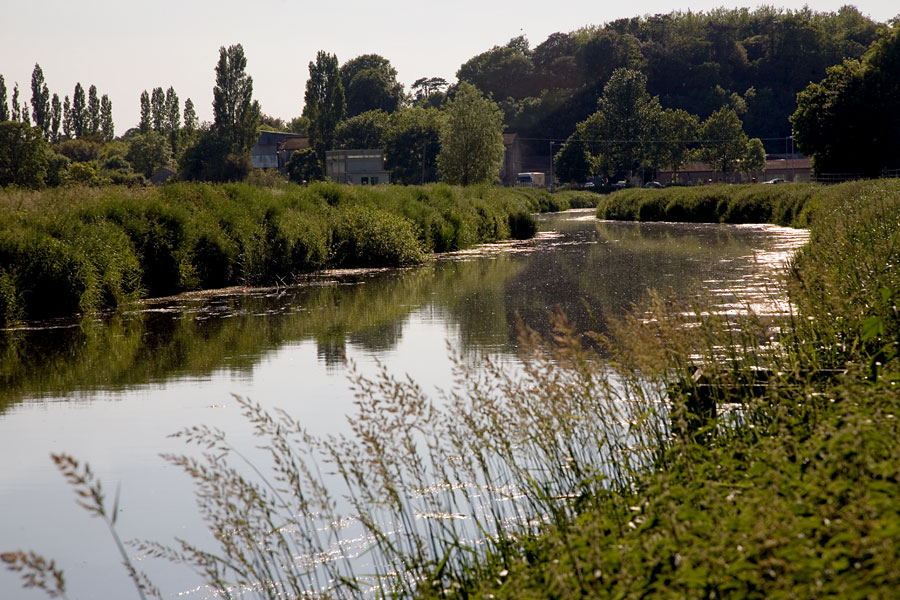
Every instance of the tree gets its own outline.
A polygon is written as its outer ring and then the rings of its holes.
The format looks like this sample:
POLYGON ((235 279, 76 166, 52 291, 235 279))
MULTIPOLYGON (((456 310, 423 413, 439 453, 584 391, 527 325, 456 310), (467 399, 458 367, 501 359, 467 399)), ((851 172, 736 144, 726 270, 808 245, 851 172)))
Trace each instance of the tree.
POLYGON ((43 72, 39 64, 35 63, 31 83, 32 95, 31 99, 32 115, 35 125, 40 128, 45 138, 49 137, 51 122, 50 92, 47 85, 44 80, 43 72))
POLYGON ((900 164, 900 28, 883 29, 880 37, 868 50, 861 61, 849 60, 829 69, 824 80, 811 84, 797 96, 797 110, 790 119, 795 132, 794 138, 801 150, 812 157, 814 170, 818 173, 831 172, 850 172, 876 176, 885 168, 897 168, 900 164))
POLYGON ((30 116, 28 107, 28 103, 22 105, 21 110, 21 121, 27 125, 31 126, 30 116))
POLYGON ((72 114, 71 103, 69 97, 65 95, 62 113, 63 117, 62 128, 64 137, 69 140, 73 135, 72 122, 72 114))
POLYGON ((432 77, 428 78, 424 77, 416 80, 411 86, 416 101, 426 100, 435 94, 442 94, 450 84, 444 78, 438 77, 432 77))
POLYGON ((184 105, 184 128, 185 134, 189 136, 192 135, 198 126, 198 121, 193 102, 190 98, 186 98, 184 105))
POLYGON ((438 181, 437 158, 440 151, 440 132, 445 116, 437 109, 417 106, 398 111, 391 115, 388 127, 383 135, 386 158, 386 168, 391 170, 392 182, 405 185, 420 184, 438 181))
POLYGON ((157 132, 163 133, 166 119, 165 108, 165 93, 161 87, 157 87, 153 89, 150 99, 152 129, 157 132))
POLYGON ((105 93, 100 100, 100 130, 104 140, 109 141, 113 140, 115 136, 114 131, 114 126, 112 114, 112 103, 105 93))
POLYGON ((145 89, 140 96, 140 115, 139 128, 141 133, 148 133, 152 127, 152 120, 151 115, 152 111, 150 97, 149 93, 145 89))
POLYGON ((59 141, 61 122, 62 124, 62 106, 58 94, 54 93, 51 102, 51 112, 50 141, 54 143, 59 141))
POLYGON ((179 177, 184 180, 225 182, 243 180, 250 171, 251 165, 249 154, 237 154, 232 151, 232 141, 228 138, 219 135, 213 130, 202 130, 196 137, 196 142, 185 149, 179 162, 179 177))
POLYGON ((310 181, 322 180, 324 176, 323 170, 317 154, 314 149, 308 148, 293 152, 290 158, 286 164, 286 171, 290 180, 296 183, 306 183, 310 181))
POLYGON ((337 127, 335 137, 335 147, 339 149, 378 149, 383 147, 383 137, 389 122, 389 115, 381 110, 371 110, 342 121, 337 127))
POLYGON ((716 111, 701 125, 700 136, 703 142, 700 152, 700 158, 716 171, 726 174, 735 171, 740 160, 746 155, 748 139, 743 130, 742 122, 731 106, 725 106, 716 111))
POLYGON ((101 104, 96 86, 92 84, 89 86, 87 110, 87 130, 89 135, 95 136, 100 132, 101 126, 101 104))
POLYGON ((19 101, 19 95, 18 84, 17 81, 14 85, 12 97, 12 106, 11 121, 20 121, 21 117, 21 107, 19 101))
POLYGON ((670 168, 673 173, 673 181, 677 181, 677 174, 685 164, 693 158, 694 154, 692 147, 699 134, 699 120, 697 116, 680 109, 666 109, 661 112, 660 125, 661 138, 664 144, 663 158, 661 164, 670 168))
POLYGON ((346 112, 346 104, 343 86, 339 74, 337 56, 319 50, 315 62, 309 62, 309 78, 306 85, 303 114, 310 122, 309 133, 310 141, 320 160, 324 164, 326 151, 333 148, 336 129, 346 112))
POLYGON ((72 135, 77 138, 83 137, 88 132, 87 127, 87 111, 84 90, 79 81, 75 87, 73 95, 71 110, 70 114, 72 135))
POLYGON ((585 126, 583 122, 576 127, 576 132, 568 139, 554 158, 555 176, 563 183, 582 183, 593 174, 592 157, 585 139, 585 126))
POLYGON ((23 123, 11 121, 0 122, 0 186, 15 185, 32 188, 40 188, 44 185, 48 167, 49 146, 42 136, 41 130, 36 127, 32 128, 23 123))
POLYGON ((502 137, 503 125, 502 113, 496 104, 482 95, 474 85, 462 81, 458 87, 455 97, 445 107, 446 120, 442 127, 440 137, 441 148, 437 161, 441 179, 449 183, 465 186, 480 183, 488 183, 498 179, 505 151, 502 137))
POLYGON ((310 128, 310 119, 304 116, 300 116, 292 119, 288 125, 289 131, 304 136, 308 136, 310 128))
POLYGON ((392 113, 399 107, 403 99, 403 86, 396 79, 397 73, 388 60, 376 54, 367 54, 355 58, 345 63, 339 71, 346 98, 346 114, 350 117, 372 110, 381 110, 387 113, 392 113))
POLYGON ((135 170, 141 173, 146 177, 150 177, 155 171, 169 163, 171 155, 169 143, 163 135, 155 131, 151 131, 147 133, 135 136, 130 140, 126 158, 135 170))
POLYGON ((0 122, 11 120, 10 115, 9 106, 7 100, 7 91, 5 81, 1 73, 0 76, 0 122))
POLYGON ((629 177, 641 165, 650 162, 651 141, 658 132, 662 110, 657 98, 649 95, 646 90, 646 77, 641 73, 631 69, 621 68, 614 71, 597 103, 598 109, 593 115, 584 121, 584 138, 591 141, 590 147, 592 155, 598 151, 603 158, 598 165, 607 174, 629 177))
POLYGON ((179 100, 174 88, 170 86, 167 90, 165 96, 165 123, 164 128, 167 133, 174 133, 180 129, 181 123, 181 117, 179 100))
POLYGON ((241 44, 219 48, 219 59, 216 68, 216 84, 213 90, 214 100, 213 104, 214 120, 213 129, 217 135, 228 140, 231 145, 231 152, 239 155, 248 154, 258 137, 257 130, 261 112, 259 103, 252 99, 253 86, 252 79, 245 71, 247 62, 241 44))
POLYGON ((533 89, 533 66, 530 54, 524 51, 522 44, 518 42, 518 38, 514 38, 505 46, 498 46, 474 57, 462 65, 456 74, 459 81, 471 83, 484 93, 497 100, 503 100, 509 97, 520 99, 530 95, 539 93, 541 89, 533 89))
POLYGON ((766 155, 763 143, 759 138, 753 138, 748 141, 745 155, 740 164, 741 171, 746 174, 757 172, 764 172, 766 165, 766 155))

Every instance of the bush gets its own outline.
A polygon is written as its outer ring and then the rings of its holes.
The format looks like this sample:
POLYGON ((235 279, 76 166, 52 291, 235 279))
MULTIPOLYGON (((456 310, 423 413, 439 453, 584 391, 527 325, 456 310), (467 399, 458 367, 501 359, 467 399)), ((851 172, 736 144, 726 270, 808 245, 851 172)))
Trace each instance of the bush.
POLYGON ((333 219, 333 233, 330 252, 333 265, 342 267, 404 266, 421 262, 425 259, 425 252, 418 239, 413 223, 382 210, 364 206, 349 206, 336 209, 333 219))

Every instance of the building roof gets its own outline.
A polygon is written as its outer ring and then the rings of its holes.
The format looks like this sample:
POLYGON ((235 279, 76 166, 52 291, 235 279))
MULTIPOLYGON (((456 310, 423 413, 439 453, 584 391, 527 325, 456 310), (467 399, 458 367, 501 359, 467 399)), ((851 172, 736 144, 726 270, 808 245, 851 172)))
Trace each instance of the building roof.
POLYGON ((287 139, 281 143, 278 149, 282 151, 286 150, 291 151, 306 149, 310 148, 309 137, 294 137, 287 139))

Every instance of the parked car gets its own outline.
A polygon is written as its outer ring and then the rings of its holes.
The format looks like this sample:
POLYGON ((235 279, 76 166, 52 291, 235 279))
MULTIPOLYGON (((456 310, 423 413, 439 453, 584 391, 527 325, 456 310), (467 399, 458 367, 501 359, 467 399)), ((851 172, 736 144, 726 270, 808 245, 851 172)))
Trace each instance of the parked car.
POLYGON ((622 180, 619 181, 614 183, 612 186, 613 189, 624 189, 626 186, 626 181, 622 180))
POLYGON ((664 186, 660 183, 657 181, 652 181, 645 183, 644 187, 647 188, 663 188, 664 186))
POLYGON ((761 183, 765 184, 778 184, 785 183, 785 180, 780 178, 774 178, 767 181, 761 183))

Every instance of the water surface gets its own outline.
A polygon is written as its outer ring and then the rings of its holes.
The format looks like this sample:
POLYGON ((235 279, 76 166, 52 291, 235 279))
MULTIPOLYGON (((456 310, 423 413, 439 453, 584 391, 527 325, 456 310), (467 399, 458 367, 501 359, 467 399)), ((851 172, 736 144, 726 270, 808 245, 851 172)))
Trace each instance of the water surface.
MULTIPOLYGON (((600 328, 645 298, 649 287, 685 299, 705 291, 714 294, 722 311, 756 310, 773 314, 785 309, 779 268, 806 239, 806 232, 776 227, 597 222, 590 211, 572 211, 541 218, 541 233, 532 241, 499 244, 439 257, 425 266, 410 269, 321 274, 290 288, 231 290, 151 302, 113 315, 41 324, 0 334, 0 550, 32 549, 56 559, 66 571, 72 598, 135 597, 103 524, 83 511, 49 459, 50 452, 67 452, 90 463, 111 496, 121 489, 119 524, 123 536, 171 542, 176 535, 194 541, 206 540, 186 476, 160 459, 160 452, 184 452, 184 444, 166 436, 183 427, 199 424, 222 428, 236 446, 254 448, 250 430, 231 399, 231 394, 247 395, 270 407, 284 408, 318 435, 348 431, 345 417, 354 410, 344 360, 352 361, 363 374, 373 374, 381 363, 398 376, 408 372, 428 390, 451 385, 448 343, 475 366, 484 353, 516 365, 516 319, 546 331, 548 311, 559 307, 582 328, 600 328)), ((207 598, 192 573, 143 563, 170 597, 207 598)), ((16 577, 0 570, 0 598, 42 598, 42 593, 20 590, 16 577)))

